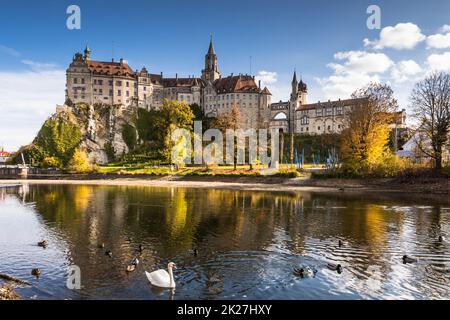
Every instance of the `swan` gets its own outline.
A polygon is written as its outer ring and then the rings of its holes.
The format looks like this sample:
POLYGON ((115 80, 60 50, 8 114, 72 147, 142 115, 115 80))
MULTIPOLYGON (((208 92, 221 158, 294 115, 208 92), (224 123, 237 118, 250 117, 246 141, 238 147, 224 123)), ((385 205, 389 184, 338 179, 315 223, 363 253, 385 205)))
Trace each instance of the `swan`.
POLYGON ((147 278, 152 285, 157 287, 166 288, 175 288, 175 283, 172 269, 176 269, 176 267, 175 263, 171 262, 168 265, 168 273, 166 270, 162 269, 152 272, 151 273, 145 272, 147 278))

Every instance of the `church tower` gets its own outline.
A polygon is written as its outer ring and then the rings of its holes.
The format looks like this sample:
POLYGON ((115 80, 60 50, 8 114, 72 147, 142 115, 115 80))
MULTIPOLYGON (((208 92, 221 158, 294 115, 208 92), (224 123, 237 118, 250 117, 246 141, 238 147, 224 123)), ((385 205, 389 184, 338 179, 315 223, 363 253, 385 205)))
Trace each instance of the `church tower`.
POLYGON ((288 121, 289 127, 289 132, 296 132, 295 123, 295 111, 302 105, 307 103, 307 86, 302 80, 298 81, 295 69, 294 71, 293 79, 291 83, 292 87, 291 98, 290 96, 289 107, 288 121))
POLYGON ((205 56, 205 68, 202 72, 202 79, 206 81, 210 81, 213 82, 216 80, 221 78, 221 74, 218 68, 218 61, 217 56, 214 49, 212 35, 211 36, 208 52, 205 56))

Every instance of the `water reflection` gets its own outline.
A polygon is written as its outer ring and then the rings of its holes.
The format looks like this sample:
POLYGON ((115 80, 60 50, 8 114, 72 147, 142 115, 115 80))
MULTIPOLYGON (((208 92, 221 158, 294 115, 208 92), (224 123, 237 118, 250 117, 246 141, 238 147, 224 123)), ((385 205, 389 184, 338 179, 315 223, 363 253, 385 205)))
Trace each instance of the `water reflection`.
POLYGON ((450 298, 450 242, 437 240, 441 234, 450 236, 450 204, 447 198, 419 199, 414 196, 252 192, 242 191, 144 187, 69 185, 32 185, 0 188, 0 270, 32 282, 34 287, 19 289, 24 298, 91 299, 236 299, 243 298, 266 299, 306 299, 403 298, 407 299, 450 298), (151 288, 143 272, 166 267, 169 261, 175 261, 180 268, 176 272, 177 289, 175 293, 151 288), (65 288, 67 266, 77 264, 82 271, 82 290, 74 291, 65 288), (307 264, 319 270, 315 278, 301 279, 292 275, 292 266, 307 264), (400 259, 404 253, 418 257, 420 263, 404 266, 400 259), (135 272, 127 273, 124 269, 137 255, 141 263, 135 272), (341 275, 326 268, 328 262, 342 264, 344 271, 341 275), (31 278, 30 270, 36 267, 44 270, 39 280, 31 278), (45 238, 51 244, 44 250, 35 244, 45 238), (135 246, 142 243, 143 253, 136 252, 135 246), (112 250, 112 258, 105 255, 105 250, 112 250), (191 254, 194 248, 198 248, 198 257, 191 254), (105 243, 105 248, 99 248, 99 243, 105 243))

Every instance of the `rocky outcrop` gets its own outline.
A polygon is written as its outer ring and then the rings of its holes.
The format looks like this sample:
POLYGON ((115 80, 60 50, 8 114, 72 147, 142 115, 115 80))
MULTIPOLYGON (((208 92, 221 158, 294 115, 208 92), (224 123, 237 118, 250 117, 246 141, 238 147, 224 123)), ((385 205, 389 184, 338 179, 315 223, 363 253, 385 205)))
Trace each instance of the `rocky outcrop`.
POLYGON ((80 147, 87 151, 91 162, 97 164, 104 164, 111 160, 112 152, 116 158, 129 152, 128 148, 122 137, 122 129, 125 124, 134 125, 134 118, 137 110, 133 108, 126 108, 122 106, 114 106, 103 104, 88 105, 84 104, 78 104, 73 106, 57 106, 56 111, 52 118, 71 122, 77 125, 80 129, 82 133, 82 140, 80 147))

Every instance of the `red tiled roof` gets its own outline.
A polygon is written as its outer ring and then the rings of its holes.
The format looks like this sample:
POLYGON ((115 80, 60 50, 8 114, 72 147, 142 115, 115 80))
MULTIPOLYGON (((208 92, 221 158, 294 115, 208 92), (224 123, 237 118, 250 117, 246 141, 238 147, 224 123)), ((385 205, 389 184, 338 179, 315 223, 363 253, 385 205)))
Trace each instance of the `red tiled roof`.
POLYGON ((252 76, 244 75, 238 76, 231 76, 219 79, 217 79, 214 83, 217 93, 231 93, 235 92, 240 93, 240 92, 249 93, 260 93, 260 88, 256 84, 255 80, 252 76))
POLYGON ((10 154, 8 152, 4 151, 0 151, 0 156, 4 157, 8 157, 10 154))
POLYGON ((124 77, 132 78, 134 75, 134 73, 127 63, 123 62, 122 63, 118 62, 107 62, 87 60, 86 62, 89 68, 94 74, 101 75, 124 77))

